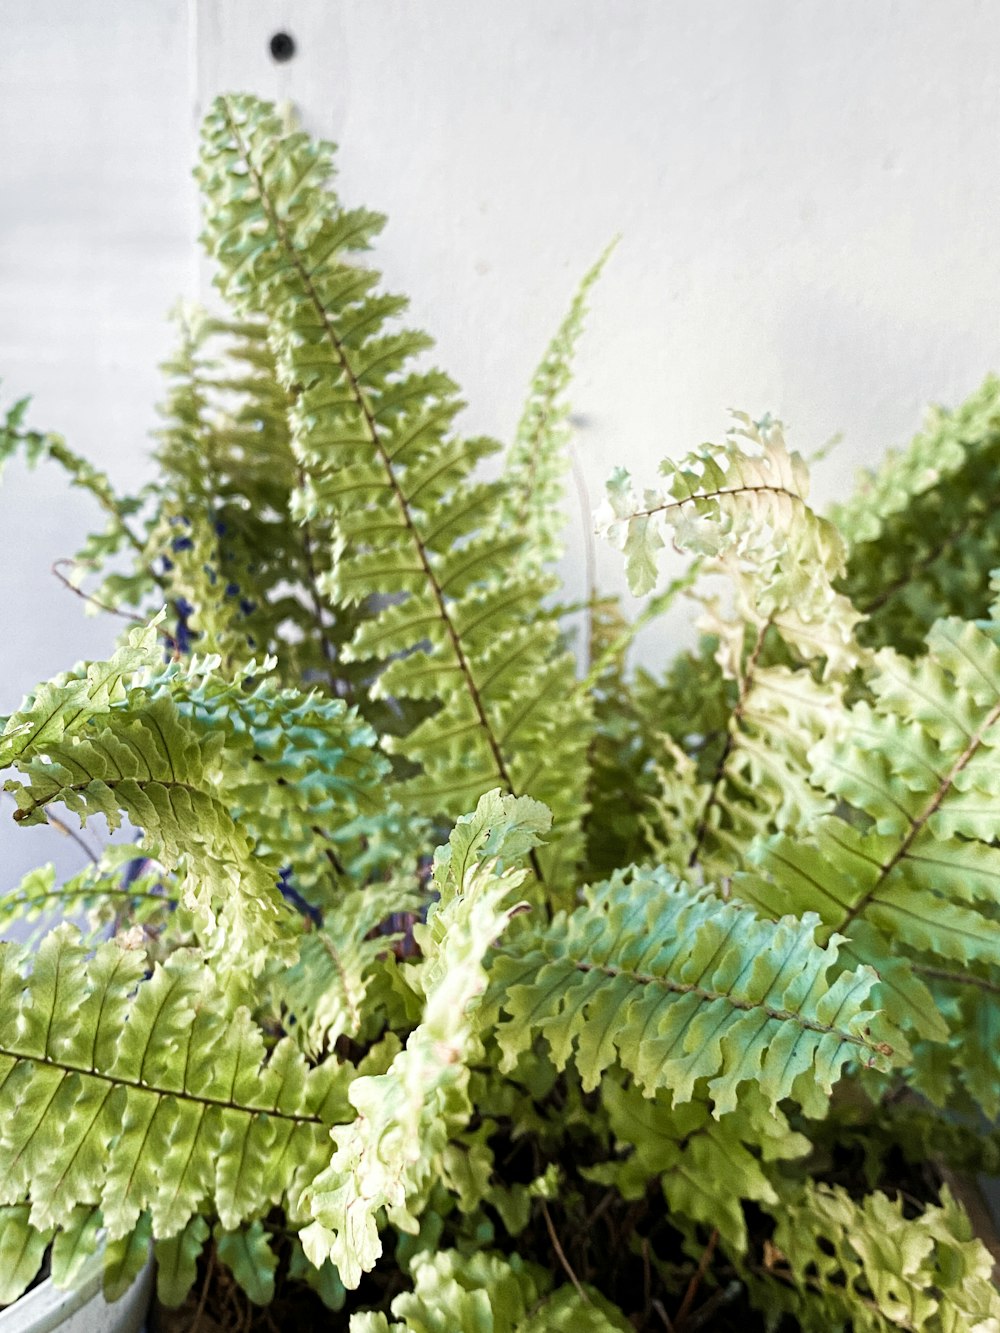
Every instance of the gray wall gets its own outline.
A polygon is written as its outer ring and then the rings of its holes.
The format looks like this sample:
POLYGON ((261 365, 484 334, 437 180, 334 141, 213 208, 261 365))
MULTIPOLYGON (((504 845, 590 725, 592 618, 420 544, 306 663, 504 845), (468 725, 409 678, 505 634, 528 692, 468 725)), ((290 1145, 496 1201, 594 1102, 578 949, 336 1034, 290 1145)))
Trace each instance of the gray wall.
MULTIPOLYGON (((469 394, 468 428, 509 437, 533 365, 582 272, 616 232, 624 238, 596 296, 576 389, 583 472, 596 503, 609 467, 621 460, 651 479, 659 458, 722 432, 728 405, 781 414, 804 453, 843 431, 843 443, 816 473, 820 498, 844 492, 856 468, 913 433, 926 400, 958 401, 997 363, 1000 84, 995 70, 1000 9, 974 0, 840 0, 645 0, 193 0, 4 0, 0 66, 0 366, 4 394, 35 393, 34 422, 60 430, 128 487, 142 479, 157 390, 156 364, 170 345, 164 315, 178 294, 196 295, 206 278, 195 247, 196 208, 189 176, 198 110, 220 88, 245 88, 295 101, 307 126, 339 140, 342 195, 390 213, 379 256, 389 282, 413 295, 413 319, 437 334, 441 359, 469 394), (286 66, 272 63, 266 42, 278 27, 295 35, 300 53, 286 66)), ((3 634, 2 713, 37 679, 107 647, 116 626, 89 619, 47 572, 53 560, 71 553, 94 516, 86 497, 66 492, 58 474, 10 472, 0 490, 3 634)), ((37 858, 47 835, 0 822, 0 889, 37 858)), ((643 657, 655 661, 686 629, 676 617, 643 641, 643 657)), ((571 593, 583 591, 583 526, 578 516, 566 569, 571 593)), ((602 583, 621 587, 617 555, 598 552, 602 583)), ((61 864, 76 865, 79 853, 60 843, 61 864)))

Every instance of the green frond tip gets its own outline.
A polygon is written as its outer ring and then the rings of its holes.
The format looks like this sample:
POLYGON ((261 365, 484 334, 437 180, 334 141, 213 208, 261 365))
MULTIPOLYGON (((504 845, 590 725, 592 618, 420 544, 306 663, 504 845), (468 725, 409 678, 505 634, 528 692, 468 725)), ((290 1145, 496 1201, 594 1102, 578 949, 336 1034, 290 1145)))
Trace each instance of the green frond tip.
POLYGON ((112 549, 118 549, 123 543, 138 544, 138 539, 129 525, 129 520, 141 507, 141 499, 134 497, 118 497, 108 476, 83 457, 69 448, 61 435, 27 428, 24 422, 31 399, 23 398, 12 405, 0 420, 0 475, 10 458, 21 455, 30 468, 43 461, 51 461, 62 467, 73 485, 89 492, 110 518, 119 540, 112 543, 112 549))
POLYGON ((517 908, 511 898, 528 873, 518 863, 536 842, 545 818, 537 803, 490 793, 481 800, 476 814, 453 831, 448 851, 438 854, 436 883, 442 893, 419 937, 425 958, 419 983, 425 999, 421 1021, 385 1073, 355 1079, 348 1094, 359 1115, 353 1123, 333 1132, 337 1147, 328 1169, 316 1177, 307 1196, 315 1222, 301 1234, 305 1254, 316 1267, 331 1259, 347 1289, 354 1289, 383 1252, 377 1224, 383 1208, 389 1223, 408 1233, 418 1231, 420 1210, 451 1136, 465 1125, 472 1113, 467 1059, 478 1044, 476 1011, 488 980, 484 959, 517 908))
POLYGON ((532 379, 529 396, 505 461, 505 486, 498 511, 498 531, 513 531, 526 537, 521 559, 527 566, 540 569, 558 560, 562 553, 561 531, 566 521, 563 506, 570 435, 570 404, 566 394, 572 378, 572 363, 587 313, 587 300, 618 241, 612 241, 581 281, 566 316, 549 345, 532 379))
POLYGON ((507 1071, 539 1035, 545 1038, 552 1061, 561 1069, 573 1058, 587 1090, 597 1087, 605 1071, 618 1061, 648 1096, 669 1089, 675 1105, 690 1100, 704 1079, 717 1117, 735 1108, 741 1083, 757 1083, 771 1106, 790 1095, 822 1115, 824 1100, 848 1061, 885 1070, 893 1066, 895 1033, 870 1001, 878 976, 871 967, 838 970, 839 937, 820 947, 815 941, 818 915, 771 921, 715 897, 695 894, 661 870, 631 870, 585 892, 583 906, 541 930, 524 930, 500 949, 491 966, 485 1015, 499 1019, 495 1030, 507 1071))
POLYGON ((1000 1297, 992 1281, 993 1259, 983 1243, 974 1236, 969 1219, 945 1187, 941 1192, 941 1206, 928 1206, 914 1219, 904 1217, 902 1201, 876 1192, 855 1203, 843 1188, 807 1183, 797 1193, 787 1192, 774 1212, 777 1222, 766 1266, 747 1278, 754 1303, 771 1317, 782 1311, 797 1320, 804 1333, 823 1333, 848 1326, 860 1333, 884 1333, 901 1328, 917 1333, 990 1333, 1000 1327, 1000 1297))
POLYGON ((30 1223, 43 1231, 71 1226, 79 1206, 99 1207, 109 1240, 128 1237, 146 1212, 159 1240, 181 1235, 195 1215, 208 1209, 232 1230, 274 1204, 294 1209, 301 1189, 327 1163, 330 1120, 350 1113, 342 1090, 347 1081, 332 1059, 310 1071, 292 1042, 285 1038, 266 1053, 264 1038, 245 1008, 232 1009, 212 972, 194 954, 180 950, 148 974, 145 954, 111 941, 89 951, 73 928, 64 924, 48 935, 34 956, 10 944, 0 944, 0 1205, 28 1205, 30 1223))
POLYGON ((105 715, 126 700, 130 688, 143 674, 163 662, 157 630, 162 618, 162 613, 146 626, 131 630, 110 659, 87 663, 44 684, 27 697, 19 710, 4 720, 0 736, 0 771, 37 753, 45 753, 47 745, 77 735, 94 719, 105 715))
POLYGON ((845 566, 846 547, 837 529, 808 506, 808 470, 800 455, 787 449, 781 424, 768 418, 758 423, 737 412, 734 425, 723 445, 706 444, 678 463, 666 458, 660 471, 668 480, 664 489, 648 489, 639 498, 627 471, 618 467, 607 484, 607 499, 596 516, 597 530, 625 553, 629 587, 637 596, 651 591, 657 582, 665 529, 677 547, 702 557, 736 578, 741 598, 753 617, 776 625, 787 640, 806 657, 826 657, 829 671, 852 666, 858 655, 853 634, 860 615, 833 586, 845 566))

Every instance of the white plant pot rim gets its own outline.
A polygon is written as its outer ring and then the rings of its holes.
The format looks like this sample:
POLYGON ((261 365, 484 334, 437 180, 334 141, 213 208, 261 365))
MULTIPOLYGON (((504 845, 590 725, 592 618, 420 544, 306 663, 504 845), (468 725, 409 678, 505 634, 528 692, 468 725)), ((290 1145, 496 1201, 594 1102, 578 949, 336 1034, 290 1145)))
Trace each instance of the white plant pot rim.
POLYGON ((75 1286, 66 1290, 57 1288, 50 1277, 0 1312, 0 1333, 54 1333, 73 1320, 73 1328, 85 1333, 127 1333, 142 1326, 151 1293, 153 1257, 131 1288, 113 1305, 104 1302, 102 1292, 103 1267, 102 1256, 99 1251, 85 1265, 75 1286))

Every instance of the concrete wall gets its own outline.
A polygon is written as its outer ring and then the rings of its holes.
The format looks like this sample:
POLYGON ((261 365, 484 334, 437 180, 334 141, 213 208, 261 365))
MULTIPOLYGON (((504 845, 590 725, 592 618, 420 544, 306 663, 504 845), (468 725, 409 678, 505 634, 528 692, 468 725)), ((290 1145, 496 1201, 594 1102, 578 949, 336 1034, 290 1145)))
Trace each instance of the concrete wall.
MULTIPOLYGON (((843 443, 816 473, 821 498, 844 492, 856 468, 913 433, 926 400, 958 401, 997 361, 1000 86, 995 70, 1000 10, 978 0, 840 0, 505 0, 131 0, 5 0, 0 58, 0 367, 5 394, 36 393, 35 422, 62 431, 127 486, 141 479, 157 387, 155 367, 170 343, 163 317, 177 294, 195 294, 206 279, 195 248, 196 208, 189 176, 197 114, 217 90, 242 87, 296 102, 307 126, 339 140, 342 196, 390 213, 378 255, 389 283, 413 296, 413 320, 438 336, 440 358, 469 395, 468 429, 509 437, 533 366, 583 271, 615 233, 623 239, 595 297, 576 388, 582 470, 596 503, 609 467, 622 460, 651 478, 659 458, 722 432, 728 405, 781 414, 804 453, 841 431, 843 443), (297 56, 275 65, 267 44, 279 28, 296 38, 297 56)), ((116 626, 88 619, 48 573, 52 560, 71 553, 94 515, 86 498, 66 492, 58 475, 11 470, 0 491, 2 713, 38 678, 106 647, 116 626)), ((18 832, 0 819, 0 889, 37 856, 44 833, 18 832)), ((675 617, 643 642, 643 657, 655 661, 685 629, 675 617)), ((577 513, 567 577, 572 594, 583 590, 583 525, 577 513)), ((602 583, 621 586, 616 553, 597 552, 602 583)))

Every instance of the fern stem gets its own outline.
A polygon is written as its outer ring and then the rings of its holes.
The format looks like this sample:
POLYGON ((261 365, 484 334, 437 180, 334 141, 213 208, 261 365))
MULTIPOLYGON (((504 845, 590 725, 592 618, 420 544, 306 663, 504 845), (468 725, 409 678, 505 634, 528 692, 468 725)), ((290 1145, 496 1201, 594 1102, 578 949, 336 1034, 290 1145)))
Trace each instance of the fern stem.
POLYGON ((1000 984, 996 983, 972 973, 953 972, 948 970, 919 964, 913 964, 913 971, 922 976, 958 985, 970 985, 981 989, 989 993, 1000 995, 1000 984))
MULTIPOLYGON (((147 618, 108 604, 74 584, 62 571, 60 567, 64 565, 73 565, 73 561, 66 558, 61 558, 52 563, 51 572, 63 587, 92 606, 114 616, 142 626, 147 625, 147 618)), ((178 651, 177 639, 160 626, 158 632, 172 647, 174 651, 178 651)), ((161 582, 159 576, 150 571, 154 581, 161 582)))
POLYGON ((311 1124, 322 1126, 326 1123, 318 1115, 294 1114, 269 1107, 258 1107, 223 1098, 216 1098, 173 1088, 161 1088, 142 1079, 130 1079, 117 1074, 112 1076, 90 1067, 55 1060, 47 1056, 24 1053, 0 1046, 0 1059, 7 1058, 17 1063, 28 1062, 33 1066, 49 1068, 70 1075, 77 1074, 96 1079, 114 1086, 124 1086, 162 1098, 170 1098, 208 1107, 214 1107, 243 1113, 252 1116, 265 1116, 297 1124, 311 1124))
POLYGON ((719 1239, 718 1229, 713 1229, 701 1256, 695 1272, 689 1282, 682 1301, 674 1320, 674 1328, 680 1333, 684 1326, 698 1290, 704 1277, 719 1239))
POLYGON ((727 488, 723 488, 713 491, 700 491, 680 499, 656 505, 650 508, 631 512, 628 518, 635 519, 649 517, 679 509, 696 502, 715 499, 726 496, 733 496, 754 493, 763 493, 775 495, 782 495, 798 503, 804 509, 808 510, 808 505, 802 497, 784 487, 768 485, 750 485, 727 488))
POLYGON ((555 1228, 545 1199, 540 1199, 542 1212, 551 1243, 560 1263, 582 1300, 587 1304, 591 1303, 590 1297, 580 1282, 566 1255, 555 1228))
POLYGON ((722 1001, 734 1008, 746 1011, 761 1010, 776 1021, 793 1023, 806 1030, 824 1034, 834 1034, 845 1042, 887 1057, 893 1054, 893 1047, 886 1042, 877 1042, 842 1031, 832 1024, 824 1024, 790 1010, 776 1008, 761 1003, 737 999, 727 992, 710 990, 695 983, 682 983, 669 978, 636 972, 624 967, 573 960, 572 964, 576 970, 587 973, 597 971, 612 978, 625 977, 641 985, 658 986, 675 994, 693 994, 707 1002, 722 1001))

